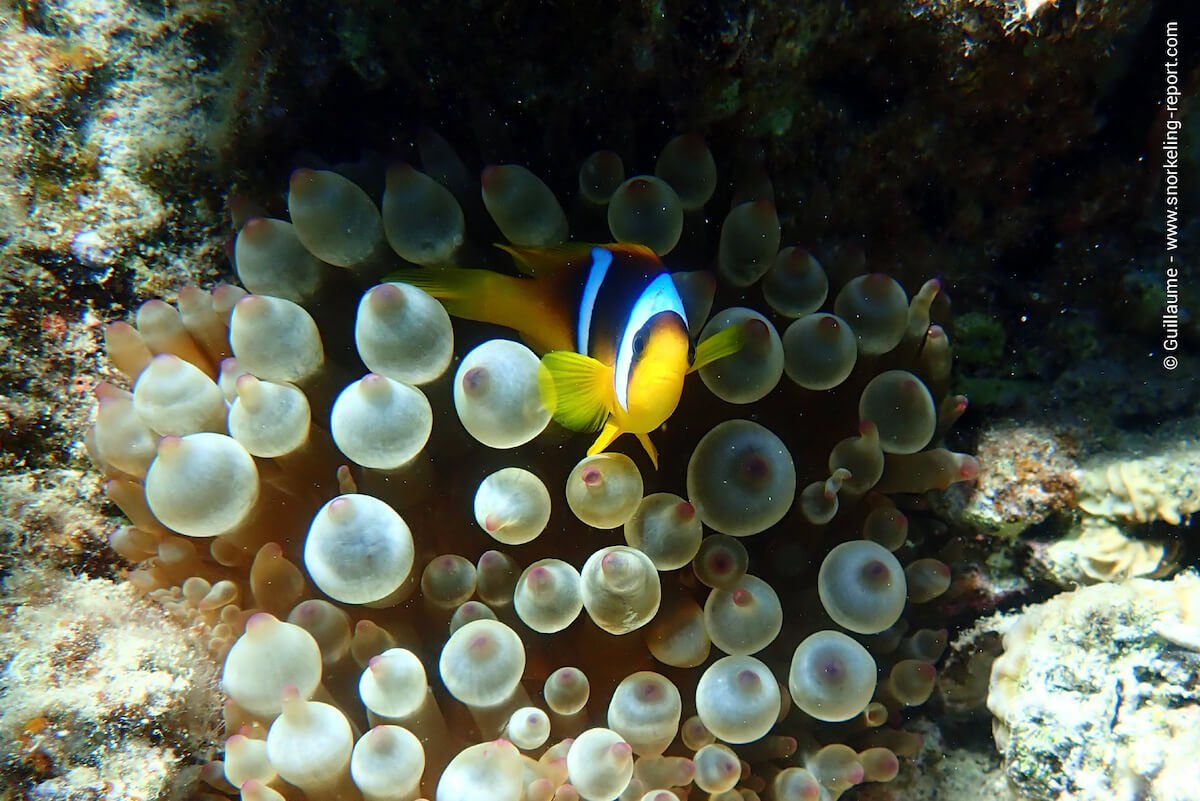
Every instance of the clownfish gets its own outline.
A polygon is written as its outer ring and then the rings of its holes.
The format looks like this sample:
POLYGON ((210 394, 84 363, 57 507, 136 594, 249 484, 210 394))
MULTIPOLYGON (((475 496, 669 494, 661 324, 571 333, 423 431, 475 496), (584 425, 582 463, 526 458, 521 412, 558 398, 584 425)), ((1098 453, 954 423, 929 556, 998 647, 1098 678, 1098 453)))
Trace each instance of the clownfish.
POLYGON ((496 245, 510 254, 523 277, 505 275, 488 270, 437 267, 398 271, 387 278, 412 284, 440 300, 452 316, 514 328, 541 359, 538 380, 542 402, 560 425, 579 432, 599 432, 587 455, 603 452, 620 434, 634 433, 657 469, 657 450, 648 436, 668 419, 679 403, 686 374, 742 348, 741 326, 727 328, 693 348, 689 339, 687 317, 682 300, 669 273, 651 249, 632 243, 593 244, 571 243, 544 249, 496 245))

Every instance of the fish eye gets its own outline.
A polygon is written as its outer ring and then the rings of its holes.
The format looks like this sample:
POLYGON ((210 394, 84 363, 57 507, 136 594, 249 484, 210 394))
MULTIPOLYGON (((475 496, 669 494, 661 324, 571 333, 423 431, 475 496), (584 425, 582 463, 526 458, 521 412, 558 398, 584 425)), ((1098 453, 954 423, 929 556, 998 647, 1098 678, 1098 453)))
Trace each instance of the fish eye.
POLYGON ((632 346, 634 357, 641 355, 645 348, 647 343, 647 336, 644 332, 640 332, 634 336, 632 346))

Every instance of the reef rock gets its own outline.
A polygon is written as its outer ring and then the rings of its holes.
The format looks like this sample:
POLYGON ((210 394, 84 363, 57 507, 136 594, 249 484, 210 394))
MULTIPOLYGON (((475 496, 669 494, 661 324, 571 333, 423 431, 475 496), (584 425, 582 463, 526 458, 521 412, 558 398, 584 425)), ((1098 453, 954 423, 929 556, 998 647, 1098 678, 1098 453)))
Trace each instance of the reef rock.
POLYGON ((1025 609, 1003 638, 1005 653, 993 664, 987 705, 994 715, 994 732, 1010 781, 1027 797, 1037 799, 1094 799, 1178 801, 1195 798, 1200 782, 1200 669, 1200 577, 1188 572, 1169 582, 1137 579, 1121 584, 1100 584, 1060 595, 1043 604, 1025 609))

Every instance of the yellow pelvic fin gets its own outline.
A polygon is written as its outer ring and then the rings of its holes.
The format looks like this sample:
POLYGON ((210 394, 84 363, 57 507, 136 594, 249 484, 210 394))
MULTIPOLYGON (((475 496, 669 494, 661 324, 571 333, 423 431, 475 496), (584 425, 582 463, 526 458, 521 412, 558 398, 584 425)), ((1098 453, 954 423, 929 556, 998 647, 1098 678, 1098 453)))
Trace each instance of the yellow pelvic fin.
POLYGON ((595 455, 603 451, 623 432, 613 421, 609 420, 604 426, 600 434, 587 451, 588 456, 595 455))
POLYGON ((744 345, 743 325, 731 325, 714 334, 698 344, 689 374, 715 361, 738 352, 744 345))
POLYGON ((592 358, 569 350, 555 350, 544 354, 538 372, 539 391, 543 405, 551 412, 554 419, 568 429, 583 432, 600 431, 608 419, 614 403, 613 374, 611 368, 592 358))
POLYGON ((644 433, 638 433, 636 437, 645 450, 655 470, 658 470, 658 454, 656 448, 650 439, 648 434, 644 433))
MULTIPOLYGON (((597 438, 589 448, 587 452, 587 456, 593 456, 606 450, 616 438, 625 432, 616 425, 613 421, 609 420, 597 438)), ((658 470, 658 453, 648 434, 640 433, 634 434, 645 450, 655 470, 658 470)))

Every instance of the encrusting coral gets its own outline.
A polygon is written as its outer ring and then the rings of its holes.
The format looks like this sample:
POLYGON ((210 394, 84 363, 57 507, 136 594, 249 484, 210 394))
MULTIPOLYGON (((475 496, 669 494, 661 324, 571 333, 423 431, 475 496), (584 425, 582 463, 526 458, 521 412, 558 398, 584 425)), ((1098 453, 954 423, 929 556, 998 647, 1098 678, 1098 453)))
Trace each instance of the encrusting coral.
POLYGON ((236 267, 245 286, 182 290, 176 307, 150 300, 130 324, 108 326, 107 354, 133 391, 105 385, 89 443, 109 496, 131 519, 111 544, 139 566, 129 581, 195 621, 224 670, 227 783, 248 799, 290 797, 301 789, 309 798, 576 799, 653 798, 694 785, 721 798, 834 799, 857 783, 890 780, 922 738, 895 727, 904 708, 927 700, 944 640, 907 628, 950 583, 946 565, 904 551, 906 520, 886 494, 919 493, 975 478, 975 460, 935 446, 966 405, 947 393, 950 353, 946 331, 929 321, 942 286, 929 280, 911 297, 893 278, 876 273, 831 282, 811 254, 780 246, 780 223, 761 183, 747 185, 725 218, 715 255, 697 263, 689 237, 717 184, 715 163, 701 137, 688 134, 667 144, 653 175, 628 178, 616 154, 596 153, 579 174, 585 200, 569 218, 545 184, 522 166, 490 166, 481 175, 483 205, 510 244, 552 249, 569 235, 634 240, 663 276, 675 267, 716 265, 716 273, 676 272, 656 283, 698 346, 734 327, 742 347, 686 382, 678 408, 656 435, 660 468, 647 473, 632 457, 609 451, 581 459, 587 441, 550 422, 554 405, 536 352, 495 328, 449 318, 420 288, 381 279, 397 268, 489 265, 492 257, 473 240, 467 195, 428 176, 462 173, 445 147, 425 148, 425 174, 403 164, 389 171, 381 205, 338 173, 303 169, 291 176, 288 223, 237 211, 236 267), (724 308, 762 280, 768 306, 724 308), (788 550, 797 546, 826 555, 818 577, 788 550), (419 782, 381 782, 390 764, 421 773, 419 782))
POLYGON ((1080 472, 1077 502, 1083 512, 1098 517, 1136 523, 1162 521, 1173 526, 1179 526, 1200 509, 1200 467, 1197 463, 1194 449, 1180 448, 1142 458, 1085 465, 1080 472))
POLYGON ((1194 797, 1200 774, 1195 756, 1200 746, 1200 695, 1197 691, 1197 656, 1200 651, 1200 581, 1194 573, 1184 573, 1169 581, 1134 579, 1121 584, 1103 583, 1059 595, 1047 602, 1021 611, 1003 637, 1004 653, 992 665, 987 703, 994 716, 995 741, 1005 758, 1007 775, 1028 798, 1049 800, 1063 798, 1129 800, 1147 798, 1180 801, 1194 797))
POLYGON ((1151 435, 1129 436, 1124 448, 1138 455, 1131 458, 1108 452, 1093 456, 1071 474, 1077 486, 1074 498, 1078 516, 1068 535, 1038 550, 1052 578, 1067 586, 1078 582, 1119 581, 1135 577, 1152 578, 1165 577, 1179 568, 1185 531, 1193 514, 1200 510, 1200 463, 1190 434, 1196 421, 1186 419, 1173 426, 1162 426, 1151 435))
POLYGON ((9 594, 0 634, 0 736, 0 793, 7 797, 75 798, 102 797, 182 799, 188 797, 187 779, 195 780, 202 772, 194 757, 220 729, 218 672, 194 637, 187 620, 178 621, 139 594, 129 583, 93 578, 72 579, 26 569, 6 577, 9 594), (38 788, 24 796, 15 795, 21 786, 38 788))

